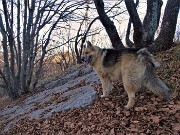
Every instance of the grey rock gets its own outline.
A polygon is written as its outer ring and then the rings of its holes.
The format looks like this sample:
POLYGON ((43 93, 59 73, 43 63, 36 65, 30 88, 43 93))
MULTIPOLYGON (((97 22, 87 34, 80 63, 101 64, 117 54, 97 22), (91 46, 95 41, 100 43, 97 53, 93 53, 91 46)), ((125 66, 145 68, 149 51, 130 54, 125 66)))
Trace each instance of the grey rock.
POLYGON ((27 98, 23 101, 22 102, 21 106, 16 105, 7 107, 3 109, 0 113, 0 121, 3 122, 8 122, 4 128, 4 129, 0 130, 0 134, 10 129, 13 124, 19 120, 23 118, 28 117, 34 119, 41 119, 51 117, 52 113, 54 112, 67 111, 74 108, 78 108, 85 107, 89 105, 94 101, 95 101, 98 95, 94 89, 93 84, 99 84, 100 82, 98 77, 95 72, 91 68, 87 68, 83 69, 82 67, 78 67, 76 68, 71 70, 66 73, 65 73, 56 80, 50 81, 52 82, 47 82, 42 85, 47 89, 43 91, 27 98), (66 98, 68 99, 60 102, 59 103, 57 98, 61 99, 62 98, 66 98), (84 86, 80 85, 84 80, 87 84, 84 86), (74 87, 74 86, 78 86, 79 87, 74 87), (38 107, 41 106, 40 108, 38 107))

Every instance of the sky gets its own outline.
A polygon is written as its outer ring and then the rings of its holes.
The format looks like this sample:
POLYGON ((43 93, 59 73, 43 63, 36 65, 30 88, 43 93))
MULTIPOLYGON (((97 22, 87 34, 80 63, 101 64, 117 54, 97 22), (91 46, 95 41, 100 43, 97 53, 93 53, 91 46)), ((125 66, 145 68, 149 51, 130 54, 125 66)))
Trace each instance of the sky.
MULTIPOLYGON (((115 24, 120 36, 122 36, 122 37, 124 43, 124 39, 123 37, 125 37, 124 34, 127 28, 128 18, 129 18, 128 15, 119 15, 121 16, 117 17, 113 20, 115 24), (123 17, 124 21, 120 22, 116 21, 119 20, 121 19, 122 20, 123 17)), ((139 14, 141 19, 145 18, 144 17, 144 13, 146 12, 146 7, 145 3, 143 7, 142 5, 143 5, 142 3, 147 1, 145 0, 140 0, 141 5, 138 7, 140 7, 139 10, 141 13, 142 14, 139 14)), ((103 39, 107 39, 107 35, 105 31, 102 32, 95 38, 98 39, 94 42, 102 42, 102 38, 103 39), (97 38, 98 37, 103 37, 101 38, 97 38)), ((101 25, 100 21, 96 21, 95 24, 94 23, 92 27, 102 27, 102 23, 101 25)), ((177 29, 175 30, 180 31, 180 12, 178 18, 177 29)), ((165 11, 163 11, 167 2, 167 0, 163 0, 162 14, 163 12, 165 11)), ((104 1, 106 5, 106 2, 110 3, 111 1, 112 3, 118 0, 104 0, 104 1)), ((75 23, 73 24, 72 25, 73 28, 78 28, 79 26, 80 25, 75 23)), ((103 40, 105 42, 102 44, 106 44, 108 41, 108 44, 110 44, 110 40, 106 41, 108 40, 103 40)), ((0 9, 2 9, 2 4, 0 0, 0 9)), ((76 29, 75 31, 70 31, 75 34, 76 34, 76 29)))

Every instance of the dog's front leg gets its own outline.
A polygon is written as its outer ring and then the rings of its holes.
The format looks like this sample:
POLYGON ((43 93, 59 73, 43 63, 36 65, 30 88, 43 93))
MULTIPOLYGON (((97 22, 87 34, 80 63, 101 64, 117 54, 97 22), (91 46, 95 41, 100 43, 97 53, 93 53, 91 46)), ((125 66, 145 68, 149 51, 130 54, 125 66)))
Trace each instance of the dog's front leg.
POLYGON ((100 96, 102 97, 107 97, 111 91, 112 89, 112 81, 108 78, 100 78, 102 85, 103 91, 103 95, 100 96))

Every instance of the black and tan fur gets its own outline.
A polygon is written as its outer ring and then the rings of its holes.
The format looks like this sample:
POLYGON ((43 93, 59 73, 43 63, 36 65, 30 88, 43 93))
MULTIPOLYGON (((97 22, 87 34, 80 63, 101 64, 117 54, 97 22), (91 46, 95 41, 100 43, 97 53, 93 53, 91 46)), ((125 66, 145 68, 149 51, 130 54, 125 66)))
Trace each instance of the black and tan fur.
POLYGON ((154 93, 164 97, 169 97, 169 90, 167 86, 162 82, 156 74, 154 68, 155 70, 156 63, 150 53, 145 49, 133 49, 128 48, 119 50, 109 49, 102 49, 97 46, 93 46, 88 40, 87 45, 87 47, 85 48, 83 52, 83 56, 82 60, 86 63, 90 64, 96 72, 98 75, 101 81, 103 90, 103 95, 100 97, 104 97, 108 96, 112 89, 112 82, 114 81, 121 80, 122 78, 124 88, 128 95, 128 102, 126 106, 124 107, 129 108, 130 108, 134 106, 135 100, 135 93, 142 87, 144 87, 148 89, 154 93))

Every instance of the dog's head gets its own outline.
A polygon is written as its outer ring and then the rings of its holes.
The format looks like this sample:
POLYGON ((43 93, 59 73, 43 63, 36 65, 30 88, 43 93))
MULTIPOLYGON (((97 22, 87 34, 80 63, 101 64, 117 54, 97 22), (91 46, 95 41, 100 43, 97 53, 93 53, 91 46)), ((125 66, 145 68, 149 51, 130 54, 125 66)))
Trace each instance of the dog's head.
POLYGON ((96 46, 94 46, 90 43, 92 42, 87 41, 87 44, 83 51, 83 54, 82 59, 81 59, 85 66, 89 64, 89 65, 93 66, 94 65, 96 61, 98 56, 97 56, 99 52, 100 48, 96 46))

